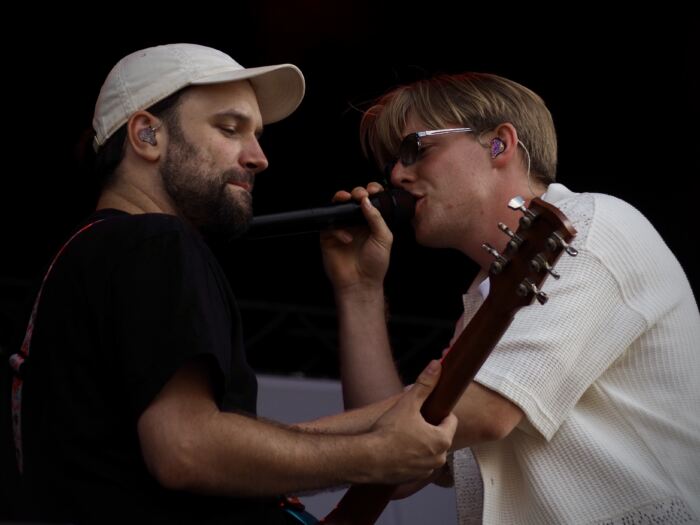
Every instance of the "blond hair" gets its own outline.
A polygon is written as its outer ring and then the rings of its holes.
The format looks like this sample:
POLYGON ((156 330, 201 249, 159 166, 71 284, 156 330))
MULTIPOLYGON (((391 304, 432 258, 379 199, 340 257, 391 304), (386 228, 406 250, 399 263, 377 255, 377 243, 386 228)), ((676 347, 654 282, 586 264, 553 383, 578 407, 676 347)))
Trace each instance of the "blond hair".
POLYGON ((432 129, 460 126, 473 128, 477 135, 495 128, 500 124, 508 122, 516 128, 519 139, 530 154, 530 168, 533 176, 547 184, 555 181, 557 158, 557 142, 552 116, 541 98, 531 90, 511 80, 492 74, 470 72, 451 75, 440 75, 396 88, 381 97, 364 113, 360 126, 360 134, 363 150, 368 157, 373 156, 381 168, 396 158, 405 125, 410 113, 422 121, 432 129))

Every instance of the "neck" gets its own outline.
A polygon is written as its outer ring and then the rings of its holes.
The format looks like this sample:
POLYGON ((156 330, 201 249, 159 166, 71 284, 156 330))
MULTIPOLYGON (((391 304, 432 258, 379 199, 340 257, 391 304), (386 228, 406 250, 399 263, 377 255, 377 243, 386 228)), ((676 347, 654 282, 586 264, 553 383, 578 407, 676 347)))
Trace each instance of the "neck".
POLYGON ((162 213, 174 215, 179 215, 162 187, 153 183, 143 182, 152 180, 144 174, 138 174, 132 177, 121 174, 117 174, 115 181, 108 185, 102 192, 97 203, 97 209, 111 208, 121 210, 131 214, 156 213, 162 213))
POLYGON ((517 231, 522 212, 509 209, 507 205, 511 198, 520 195, 525 199, 525 206, 529 207, 531 199, 539 197, 546 191, 546 186, 533 180, 529 186, 525 183, 506 187, 496 193, 497 197, 493 198, 482 214, 481 219, 475 226, 473 234, 469 236, 469 244, 465 253, 481 267, 482 271, 486 272, 495 258, 482 247, 482 243, 488 243, 499 252, 503 251, 508 241, 507 235, 499 229, 498 222, 504 223, 512 232, 517 231))

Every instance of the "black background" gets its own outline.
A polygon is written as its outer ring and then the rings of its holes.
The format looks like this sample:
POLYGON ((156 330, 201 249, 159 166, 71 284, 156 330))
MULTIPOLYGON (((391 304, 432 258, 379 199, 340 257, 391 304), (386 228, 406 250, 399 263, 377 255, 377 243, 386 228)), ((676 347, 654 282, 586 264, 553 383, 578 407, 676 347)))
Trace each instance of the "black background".
MULTIPOLYGON (((392 86, 438 72, 485 71, 507 76, 533 89, 545 99, 554 117, 560 145, 558 179, 573 190, 612 193, 635 205, 652 221, 679 258, 697 294, 698 286, 694 213, 698 172, 698 20, 671 6, 611 13, 605 9, 575 6, 543 12, 521 11, 497 2, 481 5, 428 2, 373 5, 363 1, 260 2, 186 6, 188 11, 144 13, 142 5, 110 6, 110 14, 44 11, 6 22, 22 37, 5 42, 5 188, 3 192, 0 343, 10 347, 23 327, 31 288, 75 223, 91 211, 96 193, 89 173, 75 160, 76 144, 90 123, 94 102, 104 77, 119 58, 139 48, 170 42, 194 42, 219 48, 247 67, 292 61, 306 75, 307 95, 298 111, 283 122, 268 126, 261 141, 271 165, 256 181, 255 204, 257 215, 327 204, 335 191, 376 180, 380 174, 361 155, 357 134, 361 108, 392 86)), ((321 266, 317 237, 310 235, 235 244, 220 255, 242 305, 251 360, 259 371, 332 377, 337 375, 332 297, 321 266)), ((395 350, 406 377, 443 348, 461 308, 460 297, 474 273, 474 265, 457 253, 416 247, 409 232, 398 235, 387 285, 395 350)))

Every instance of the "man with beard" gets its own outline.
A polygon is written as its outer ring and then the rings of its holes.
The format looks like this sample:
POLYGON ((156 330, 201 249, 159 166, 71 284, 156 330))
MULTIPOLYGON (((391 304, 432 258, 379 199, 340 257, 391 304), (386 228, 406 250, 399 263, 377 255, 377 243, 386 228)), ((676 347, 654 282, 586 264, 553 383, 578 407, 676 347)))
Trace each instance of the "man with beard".
POLYGON ((143 49, 122 59, 108 75, 97 101, 93 122, 98 173, 105 179, 96 210, 58 252, 43 282, 21 352, 12 357, 18 374, 13 386, 15 444, 22 483, 22 517, 76 523, 284 523, 291 515, 281 510, 281 494, 360 482, 395 483, 424 478, 442 465, 457 423, 452 415, 439 426, 427 425, 418 410, 439 377, 439 362, 428 366, 415 387, 393 399, 358 410, 288 427, 256 419, 256 380, 244 357, 238 310, 223 272, 198 232, 206 229, 231 237, 244 231, 252 214, 251 193, 255 177, 269 164, 258 142, 263 125, 289 116, 303 98, 304 80, 300 70, 289 64, 245 69, 223 52, 189 43, 143 49))

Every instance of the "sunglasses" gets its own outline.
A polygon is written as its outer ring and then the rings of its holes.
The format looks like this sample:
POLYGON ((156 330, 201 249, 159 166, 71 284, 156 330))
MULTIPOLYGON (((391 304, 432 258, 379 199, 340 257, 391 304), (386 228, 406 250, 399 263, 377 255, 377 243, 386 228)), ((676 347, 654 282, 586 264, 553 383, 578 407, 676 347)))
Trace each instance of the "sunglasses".
POLYGON ((385 173, 389 174, 398 160, 404 166, 409 166, 415 163, 420 157, 422 150, 421 138, 428 136, 433 136, 454 133, 473 132, 472 128, 463 127, 421 131, 409 134, 404 137, 399 147, 398 158, 391 161, 385 166, 385 173))

